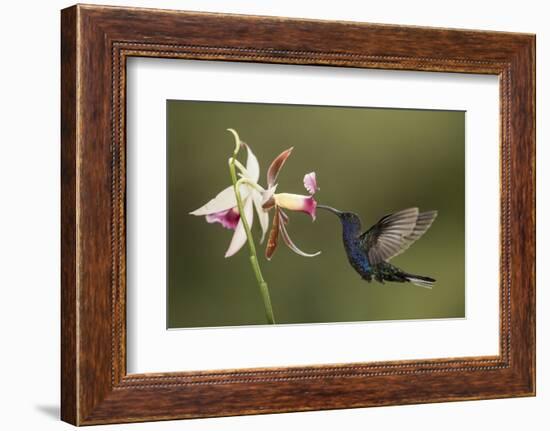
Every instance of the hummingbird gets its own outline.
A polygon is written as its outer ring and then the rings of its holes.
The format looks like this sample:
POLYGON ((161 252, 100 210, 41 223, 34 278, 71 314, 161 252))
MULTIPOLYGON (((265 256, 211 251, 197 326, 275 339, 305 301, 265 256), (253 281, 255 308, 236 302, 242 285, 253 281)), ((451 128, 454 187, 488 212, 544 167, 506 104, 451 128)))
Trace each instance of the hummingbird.
POLYGON ((343 241, 348 260, 351 265, 367 283, 375 280, 381 283, 386 281, 397 282, 409 282, 422 287, 431 288, 436 280, 430 277, 412 274, 404 271, 389 263, 389 260, 406 250, 427 231, 437 216, 437 211, 431 211, 421 212, 415 207, 388 214, 383 217, 369 229, 362 233, 360 216, 352 212, 344 212, 328 206, 319 204, 317 207, 331 212, 339 217, 343 230, 343 241))

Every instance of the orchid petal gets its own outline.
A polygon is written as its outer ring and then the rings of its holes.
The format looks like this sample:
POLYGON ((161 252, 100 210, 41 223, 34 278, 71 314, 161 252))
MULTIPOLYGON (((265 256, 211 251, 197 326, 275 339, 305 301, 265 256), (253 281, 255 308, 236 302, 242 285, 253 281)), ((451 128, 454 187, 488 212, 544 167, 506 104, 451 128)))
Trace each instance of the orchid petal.
MULTIPOLYGON (((247 240, 247 236, 244 227, 242 217, 241 217, 234 232, 230 245, 225 254, 226 258, 234 255, 238 251, 240 250, 247 240)), ((252 198, 248 197, 243 204, 244 215, 248 223, 249 227, 252 227, 253 219, 253 205, 252 198)))
POLYGON ((247 158, 246 169, 248 173, 248 177, 256 183, 258 182, 260 174, 260 168, 258 160, 248 145, 243 143, 247 149, 247 158))
POLYGON ((292 251, 301 256, 306 257, 314 257, 320 254, 321 252, 319 251, 315 253, 309 254, 311 253, 306 253, 299 249, 291 240, 287 230, 286 231, 285 223, 281 223, 280 228, 281 235, 285 243, 292 251))
POLYGON ((252 193, 251 198, 253 201, 261 228, 262 232, 262 235, 259 243, 263 243, 266 234, 269 226, 269 216, 267 212, 262 208, 262 194, 256 191, 252 193))
POLYGON ((304 186, 309 193, 310 195, 314 195, 319 188, 317 185, 316 174, 315 172, 312 172, 305 175, 303 180, 304 184, 304 186))
POLYGON ((292 147, 284 151, 273 160, 267 172, 267 178, 268 188, 270 188, 275 184, 280 171, 287 159, 290 155, 292 153, 293 147, 292 147))
POLYGON ((284 193, 276 194, 275 193, 274 197, 276 205, 282 208, 287 209, 293 211, 301 211, 309 214, 314 221, 316 217, 316 211, 317 203, 313 197, 314 196, 309 196, 296 194, 284 193))
POLYGON ((288 216, 282 209, 278 208, 278 212, 281 218, 281 220, 284 224, 288 224, 289 222, 289 218, 288 216))
POLYGON ((269 188, 262 193, 262 207, 267 210, 271 209, 275 204, 275 201, 273 197, 277 187, 277 185, 276 185, 269 188))
POLYGON ((262 208, 267 211, 274 207, 275 205, 275 201, 273 197, 272 197, 266 201, 262 204, 262 208))
MULTIPOLYGON (((238 161, 240 160, 235 159, 234 164, 235 162, 235 167, 241 172, 237 174, 239 175, 237 176, 243 177, 250 178, 250 175, 247 169, 238 161)), ((227 160, 230 165, 233 161, 233 157, 231 157, 227 160)))
POLYGON ((279 212, 276 211, 273 218, 272 227, 269 236, 265 252, 266 259, 271 260, 272 257, 277 247, 278 243, 279 232, 280 222, 279 212))
POLYGON ((224 227, 228 229, 235 229, 240 219, 240 216, 237 207, 235 207, 228 210, 215 213, 205 215, 207 223, 220 223, 224 227))
MULTIPOLYGON (((233 186, 229 186, 221 192, 214 198, 201 207, 189 213, 192 215, 200 216, 222 212, 237 206, 236 198, 233 186)), ((243 202, 250 193, 250 188, 243 184, 239 189, 243 202)))

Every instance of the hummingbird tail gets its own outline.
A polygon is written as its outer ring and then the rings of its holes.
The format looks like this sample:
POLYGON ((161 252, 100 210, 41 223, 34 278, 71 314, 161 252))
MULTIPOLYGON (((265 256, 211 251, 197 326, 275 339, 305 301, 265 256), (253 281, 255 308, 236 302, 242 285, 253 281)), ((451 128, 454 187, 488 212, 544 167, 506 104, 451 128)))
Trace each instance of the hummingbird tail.
POLYGON ((405 274, 405 278, 410 282, 418 286, 426 288, 431 289, 436 280, 432 278, 424 276, 422 276, 411 274, 405 274))

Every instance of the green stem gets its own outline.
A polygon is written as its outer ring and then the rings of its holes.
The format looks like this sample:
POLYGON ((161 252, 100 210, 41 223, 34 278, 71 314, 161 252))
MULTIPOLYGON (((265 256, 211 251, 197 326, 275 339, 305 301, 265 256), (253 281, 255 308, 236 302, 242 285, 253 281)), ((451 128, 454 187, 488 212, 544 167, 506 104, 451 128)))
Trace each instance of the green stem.
POLYGON ((243 203, 239 188, 240 183, 237 179, 235 164, 237 155, 240 147, 240 139, 237 134, 233 129, 227 129, 234 135, 236 144, 234 152, 229 164, 231 178, 237 202, 237 206, 239 211, 240 216, 247 238, 248 245, 250 253, 250 260, 263 300, 267 320, 269 324, 275 324, 275 320, 272 307, 268 286, 262 275, 257 256, 256 249, 248 221, 245 216, 243 203))

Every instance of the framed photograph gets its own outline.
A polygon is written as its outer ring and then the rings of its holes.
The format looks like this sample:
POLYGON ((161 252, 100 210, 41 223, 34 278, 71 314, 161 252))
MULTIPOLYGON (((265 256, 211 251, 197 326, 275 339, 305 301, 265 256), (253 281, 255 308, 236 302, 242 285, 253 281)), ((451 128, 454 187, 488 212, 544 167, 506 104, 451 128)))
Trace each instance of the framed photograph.
POLYGON ((62 287, 62 420, 82 425, 528 396, 535 395, 535 35, 523 34, 81 5, 62 10, 62 287))

